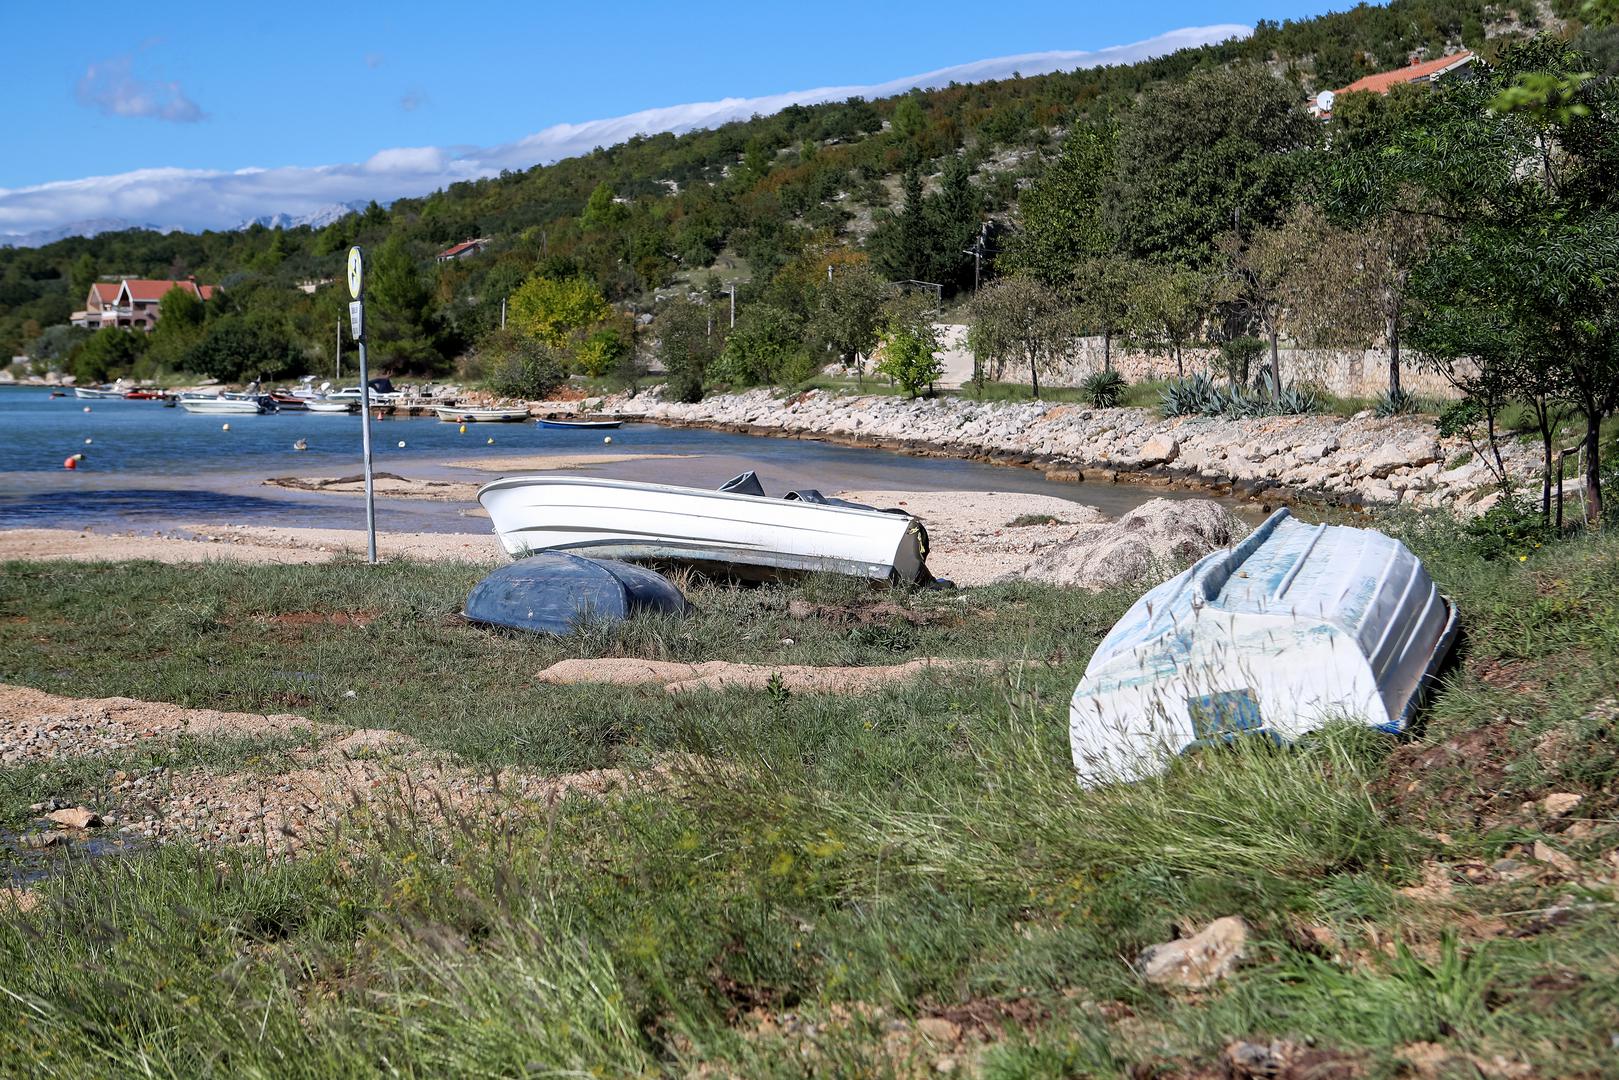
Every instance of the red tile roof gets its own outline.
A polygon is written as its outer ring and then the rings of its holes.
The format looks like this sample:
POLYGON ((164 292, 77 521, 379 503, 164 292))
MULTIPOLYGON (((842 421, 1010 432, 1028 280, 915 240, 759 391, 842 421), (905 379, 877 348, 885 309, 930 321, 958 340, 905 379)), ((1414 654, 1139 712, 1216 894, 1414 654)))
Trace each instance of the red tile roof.
POLYGON ((92 303, 107 304, 114 303, 121 288, 122 282, 96 282, 91 285, 90 296, 92 303))
POLYGON ((469 249, 480 245, 482 241, 474 240, 470 240, 455 245, 445 250, 439 254, 439 258, 444 258, 453 257, 469 249))
POLYGON ((190 289, 202 300, 209 300, 214 292, 215 286, 199 286, 194 280, 124 279, 123 286, 128 292, 132 302, 156 302, 167 292, 177 287, 190 289))
POLYGON ((1367 75, 1334 93, 1341 94, 1356 92, 1369 92, 1387 94, 1394 86, 1420 81, 1471 61, 1475 55, 1469 51, 1465 50, 1433 60, 1419 62, 1397 70, 1367 75))

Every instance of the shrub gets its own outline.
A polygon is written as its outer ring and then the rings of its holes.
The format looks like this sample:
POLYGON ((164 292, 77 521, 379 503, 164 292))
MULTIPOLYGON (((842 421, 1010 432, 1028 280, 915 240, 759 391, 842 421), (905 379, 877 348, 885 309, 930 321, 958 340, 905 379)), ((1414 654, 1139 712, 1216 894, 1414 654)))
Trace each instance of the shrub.
POLYGON ((490 338, 485 347, 490 356, 487 366, 489 389, 498 395, 528 400, 543 399, 566 380, 564 363, 557 351, 538 338, 509 332, 498 332, 490 338))
POLYGON ((1081 385, 1081 396, 1091 405, 1102 408, 1116 407, 1123 402, 1129 384, 1117 371, 1105 370, 1094 373, 1086 378, 1081 385))
POLYGON ((1490 560, 1527 555, 1530 550, 1554 539, 1554 529, 1541 515, 1539 509, 1507 492, 1498 503, 1482 515, 1467 522, 1464 531, 1468 546, 1479 557, 1490 560))
POLYGON ((1294 385, 1275 393, 1260 391, 1245 391, 1236 386, 1222 388, 1206 375, 1197 374, 1187 378, 1172 380, 1166 386, 1161 397, 1161 412, 1167 417, 1194 415, 1240 418, 1279 415, 1299 415, 1317 411, 1318 401, 1313 392, 1294 385))
POLYGON ((1374 412, 1377 417, 1382 418, 1413 414, 1419 411, 1419 405, 1415 396, 1403 390, 1385 391, 1379 396, 1374 405, 1374 412))

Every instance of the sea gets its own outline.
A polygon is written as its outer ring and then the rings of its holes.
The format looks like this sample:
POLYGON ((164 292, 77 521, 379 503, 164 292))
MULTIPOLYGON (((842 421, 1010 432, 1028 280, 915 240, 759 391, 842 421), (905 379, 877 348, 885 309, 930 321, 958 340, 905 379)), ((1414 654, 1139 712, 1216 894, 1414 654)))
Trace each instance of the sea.
MULTIPOLYGON (((291 412, 236 416, 193 414, 160 402, 53 397, 46 387, 0 387, 0 528, 44 527, 159 532, 197 524, 363 528, 363 501, 352 496, 290 490, 264 484, 268 478, 359 475, 362 467, 361 420, 355 415, 291 412), (82 454, 72 471, 63 462, 82 454)), ((449 424, 432 417, 387 417, 372 421, 374 470, 413 479, 482 482, 523 470, 491 460, 540 455, 613 455, 619 460, 573 469, 569 473, 712 488, 746 469, 756 470, 769 493, 805 488, 833 491, 855 489, 996 491, 1045 494, 1119 514, 1167 491, 1125 484, 1075 484, 1049 481, 1035 470, 845 446, 809 439, 784 439, 631 422, 613 431, 569 431, 522 423, 449 424)), ((378 529, 483 533, 489 528, 471 504, 378 498, 378 529)))

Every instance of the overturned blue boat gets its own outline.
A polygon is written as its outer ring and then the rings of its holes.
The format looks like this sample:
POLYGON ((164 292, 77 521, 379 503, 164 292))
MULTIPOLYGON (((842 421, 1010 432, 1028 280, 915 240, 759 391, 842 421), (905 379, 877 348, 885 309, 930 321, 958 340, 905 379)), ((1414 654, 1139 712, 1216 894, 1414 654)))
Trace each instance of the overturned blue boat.
POLYGON ((1405 731, 1425 682, 1435 674, 1456 639, 1457 615, 1414 554, 1396 539, 1373 530, 1300 522, 1282 508, 1237 546, 1210 554, 1183 573, 1144 594, 1100 642, 1071 701, 1070 736, 1073 761, 1082 783, 1135 779, 1160 771, 1175 754, 1253 734, 1283 744, 1338 719, 1393 732, 1405 731))
POLYGON ((595 559, 555 551, 538 553, 492 572, 476 584, 467 597, 463 613, 470 621, 536 633, 566 635, 586 623, 620 621, 641 612, 684 614, 688 607, 683 594, 666 577, 645 568, 612 560, 595 559))

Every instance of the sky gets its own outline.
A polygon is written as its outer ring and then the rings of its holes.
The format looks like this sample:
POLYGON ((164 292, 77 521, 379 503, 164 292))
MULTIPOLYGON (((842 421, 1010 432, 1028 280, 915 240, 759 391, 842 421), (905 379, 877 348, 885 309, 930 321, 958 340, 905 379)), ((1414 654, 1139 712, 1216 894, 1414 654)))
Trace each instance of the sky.
POLYGON ((0 39, 20 44, 0 67, 0 98, 8 102, 0 167, 0 234, 29 232, 103 216, 178 228, 227 227, 263 212, 303 213, 333 202, 424 193, 456 179, 528 166, 621 140, 638 130, 683 130, 818 97, 901 93, 919 75, 970 63, 979 67, 947 73, 960 81, 1081 66, 1099 49, 1105 59, 1127 60, 1245 32, 1258 18, 1308 17, 1326 5, 1266 0, 1110 3, 1005 0, 995 3, 820 0, 806 3, 412 3, 161 4, 119 9, 14 1, 0 4, 0 39))

